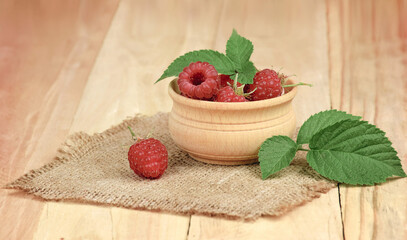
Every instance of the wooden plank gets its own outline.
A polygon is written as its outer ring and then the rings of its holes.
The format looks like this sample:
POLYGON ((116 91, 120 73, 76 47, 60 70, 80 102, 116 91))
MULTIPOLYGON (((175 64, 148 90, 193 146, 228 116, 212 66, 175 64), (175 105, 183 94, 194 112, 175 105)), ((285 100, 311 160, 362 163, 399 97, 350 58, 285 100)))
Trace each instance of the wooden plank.
MULTIPOLYGON (((77 112, 74 119, 70 132, 83 131, 90 133, 99 132, 137 113, 152 114, 158 111, 170 111, 172 103, 167 93, 167 86, 169 80, 153 85, 164 70, 176 57, 191 49, 212 48, 216 33, 216 24, 219 18, 221 2, 214 2, 204 11, 192 11, 200 8, 201 3, 188 1, 134 1, 126 0, 121 2, 86 86, 77 112), (187 6, 191 11, 185 12, 180 6, 187 6)), ((51 231, 57 233, 53 229, 60 225, 64 225, 64 237, 71 238, 82 238, 86 232, 93 232, 94 238, 107 239, 111 238, 124 239, 134 238, 141 239, 186 239, 190 217, 177 215, 157 213, 116 208, 95 207, 85 208, 79 205, 63 204, 54 205, 48 209, 48 217, 44 213, 42 221, 47 223, 40 226, 38 238, 43 237, 42 233, 51 231), (91 215, 92 210, 103 216, 111 215, 112 222, 111 233, 102 234, 98 222, 103 225, 105 220, 91 215), (74 211, 76 218, 58 219, 58 212, 74 211)), ((56 233, 49 236, 58 236, 56 233)))
MULTIPOLYGON (((331 72, 331 87, 332 107, 350 112, 360 116, 384 130, 398 152, 405 170, 407 170, 407 104, 405 91, 407 90, 407 69, 406 65, 407 53, 407 28, 405 24, 407 17, 407 5, 405 1, 328 1, 328 14, 331 72)), ((396 179, 380 185, 369 187, 356 187, 341 185, 340 190, 344 229, 344 235, 346 239, 407 239, 407 179, 396 179)))
POLYGON ((109 208, 105 208, 97 206, 85 204, 67 203, 47 202, 40 218, 38 226, 33 239, 37 240, 52 239, 113 239, 112 224, 109 208))
MULTIPOLYGON (((295 80, 314 84, 314 88, 300 88, 294 103, 298 126, 312 114, 330 108, 328 77, 326 22, 326 10, 324 2, 318 1, 309 2, 293 1, 227 1, 223 7, 215 48, 222 50, 232 28, 236 28, 239 33, 253 41, 254 45, 253 61, 259 68, 272 67, 276 69, 284 67, 283 72, 289 74, 296 74, 295 80)), ((254 222, 230 221, 218 218, 211 218, 192 215, 191 224, 188 239, 268 239, 272 238, 281 239, 342 239, 342 228, 339 204, 338 190, 334 189, 318 198, 278 218, 263 218, 254 222)))
MULTIPOLYGON (((91 67, 100 47, 115 8, 116 2, 99 2, 95 4, 88 2, 71 1, 62 5, 56 2, 36 1, 21 2, 17 1, 0 1, 0 119, 2 127, 0 131, 0 186, 10 181, 33 168, 37 168, 53 159, 54 154, 67 135, 91 67)), ((44 202, 24 193, 0 189, 0 212, 1 218, 0 239, 32 239, 38 225, 38 221, 44 208, 44 202)))
POLYGON ((112 208, 111 214, 113 225, 113 239, 169 239, 167 240, 185 239, 188 231, 190 218, 189 217, 165 213, 146 211, 138 211, 121 208, 112 208))
POLYGON ((173 103, 167 93, 167 85, 170 80, 166 80, 157 84, 153 84, 172 61, 177 57, 193 49, 212 48, 216 33, 216 24, 219 18, 221 2, 213 1, 205 11, 193 11, 199 8, 200 4, 188 1, 131 1, 127 0, 121 2, 119 8, 106 39, 102 50, 88 82, 79 108, 73 124, 72 132, 81 130, 90 133, 100 131, 120 122, 127 117, 138 113, 153 114, 159 111, 169 112, 173 103), (184 6, 192 10, 185 11, 179 6, 184 6))
MULTIPOLYGON (((299 80, 317 84, 314 88, 301 90, 295 102, 299 125, 312 113, 329 108, 329 97, 325 94, 330 90, 324 79, 330 78, 332 106, 362 115, 387 131, 404 161, 406 160, 406 121, 404 92, 406 87, 399 79, 405 79, 406 30, 402 23, 406 18, 406 3, 401 1, 386 5, 360 4, 350 5, 350 0, 335 8, 336 1, 328 1, 329 25, 325 24, 325 5, 319 1, 309 5, 293 2, 210 2, 207 12, 199 11, 199 5, 192 2, 176 2, 160 3, 148 1, 133 2, 123 1, 86 88, 71 129, 72 116, 76 109, 87 74, 92 62, 87 56, 97 52, 100 36, 109 17, 95 17, 111 11, 102 4, 98 4, 100 11, 87 12, 88 7, 75 8, 77 1, 63 6, 54 5, 1 2, 0 11, 0 48, 1 120, 6 129, 1 129, 1 160, 0 183, 4 183, 31 169, 51 160, 55 150, 68 132, 83 130, 90 132, 100 131, 120 121, 132 112, 153 113, 157 111, 169 111, 171 104, 166 92, 166 84, 150 85, 174 57, 191 49, 214 48, 222 51, 232 26, 255 42, 254 62, 259 66, 269 66, 271 61, 277 68, 284 65, 286 73, 297 73, 299 80), (78 37, 79 33, 88 33, 85 26, 77 27, 81 21, 87 22, 90 16, 96 23, 88 28, 100 33, 78 37), (330 49, 329 56, 331 68, 328 75, 325 29, 330 29, 328 33, 330 49), (184 12, 181 6, 197 10, 184 12), (375 24, 365 26, 373 17, 375 24), (401 121, 394 123, 393 118, 397 115, 401 121), (43 19, 61 19, 61 21, 43 21, 43 19), (17 9, 22 12, 14 13, 9 9, 17 9), (361 11, 363 20, 357 18, 361 11), (389 107, 391 102, 400 104, 389 107), (79 43, 72 38, 85 41, 79 43), (32 78, 38 82, 28 82, 32 78)), ((189 218, 174 215, 74 204, 51 203, 44 208, 43 203, 21 193, 9 194, 1 190, 0 209, 3 219, 0 238, 18 239, 70 237, 74 238, 149 237, 153 239, 169 238, 174 239, 185 238, 189 218), (104 230, 95 227, 100 223, 104 230)), ((273 236, 297 239, 341 238, 341 233, 337 192, 333 190, 318 199, 280 218, 264 218, 251 224, 214 218, 193 216, 189 235, 191 239, 217 238, 258 239, 273 236)), ((404 239, 406 235, 406 195, 400 191, 407 187, 404 179, 371 188, 341 188, 346 238, 404 239)))
POLYGON ((191 225, 188 238, 189 240, 204 239, 241 239, 248 240, 271 239, 311 239, 315 240, 334 239, 341 239, 342 231, 340 220, 340 211, 338 205, 338 198, 337 189, 333 189, 329 193, 321 195, 321 197, 280 217, 265 217, 253 222, 244 222, 240 221, 206 217, 193 215, 191 219, 191 225))

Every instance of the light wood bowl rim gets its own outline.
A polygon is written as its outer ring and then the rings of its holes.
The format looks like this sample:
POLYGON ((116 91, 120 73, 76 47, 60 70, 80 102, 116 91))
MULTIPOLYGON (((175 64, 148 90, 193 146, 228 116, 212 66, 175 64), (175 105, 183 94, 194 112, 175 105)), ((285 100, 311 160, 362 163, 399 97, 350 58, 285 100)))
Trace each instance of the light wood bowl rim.
MULTIPOLYGON (((287 93, 275 98, 264 100, 245 102, 233 102, 235 103, 215 102, 202 100, 198 100, 185 97, 179 94, 175 89, 178 89, 177 82, 177 77, 169 83, 168 92, 173 101, 181 104, 190 106, 196 108, 210 109, 225 110, 233 110, 252 109, 256 109, 260 108, 269 107, 282 104, 292 100, 295 96, 297 92, 297 87, 290 87, 285 89, 289 91, 287 93)), ((289 78, 286 82, 288 84, 294 84, 295 82, 289 78)))

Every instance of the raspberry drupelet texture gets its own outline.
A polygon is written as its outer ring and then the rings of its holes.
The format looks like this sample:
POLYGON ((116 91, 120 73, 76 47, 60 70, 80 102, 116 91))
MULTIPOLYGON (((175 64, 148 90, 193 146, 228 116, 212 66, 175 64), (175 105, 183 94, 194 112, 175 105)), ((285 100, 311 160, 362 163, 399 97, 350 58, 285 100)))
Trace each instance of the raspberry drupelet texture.
POLYGON ((206 62, 195 62, 184 68, 180 74, 177 82, 180 90, 183 95, 190 98, 199 99, 203 99, 207 100, 212 98, 218 91, 220 85, 217 72, 215 68, 210 64, 206 62))
POLYGON ((160 178, 166 169, 168 164, 168 153, 165 146, 158 140, 153 138, 146 139, 140 140, 131 146, 128 153, 128 158, 131 169, 138 175, 146 178, 153 179, 160 178))
POLYGON ((251 95, 251 100, 254 101, 268 99, 276 97, 281 96, 282 92, 281 80, 278 74, 278 73, 273 70, 267 69, 262 70, 256 73, 253 79, 253 84, 250 84, 249 87, 248 91, 254 91, 251 95))
POLYGON ((220 102, 244 102, 248 101, 244 96, 236 94, 232 87, 228 86, 227 86, 220 89, 215 98, 215 101, 220 102))

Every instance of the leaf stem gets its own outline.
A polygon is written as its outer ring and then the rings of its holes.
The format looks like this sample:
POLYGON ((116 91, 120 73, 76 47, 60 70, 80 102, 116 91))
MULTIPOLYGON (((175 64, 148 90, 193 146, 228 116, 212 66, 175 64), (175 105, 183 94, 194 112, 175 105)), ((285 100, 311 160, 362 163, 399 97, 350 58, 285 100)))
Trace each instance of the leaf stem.
POLYGON ((129 129, 132 136, 133 140, 137 141, 138 138, 137 137, 130 126, 128 126, 128 130, 129 129))
POLYGON ((310 149, 305 149, 301 147, 298 147, 297 150, 302 151, 310 151, 310 149))
POLYGON ((131 127, 129 125, 128 128, 129 129, 132 136, 133 137, 135 137, 136 136, 131 127))
POLYGON ((282 85, 283 88, 290 87, 292 87, 302 85, 308 86, 312 87, 312 84, 302 83, 304 82, 298 82, 300 83, 289 85, 282 85))
POLYGON ((236 90, 237 89, 237 85, 238 73, 236 73, 236 74, 233 85, 233 89, 236 90))

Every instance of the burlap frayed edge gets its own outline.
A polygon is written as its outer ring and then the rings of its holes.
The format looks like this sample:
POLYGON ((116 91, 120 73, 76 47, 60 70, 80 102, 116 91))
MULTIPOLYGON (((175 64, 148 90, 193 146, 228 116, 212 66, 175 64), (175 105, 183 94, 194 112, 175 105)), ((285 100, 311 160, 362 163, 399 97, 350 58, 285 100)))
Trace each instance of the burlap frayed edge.
POLYGON ((86 203, 95 204, 108 207, 119 207, 136 210, 147 210, 155 212, 162 212, 180 215, 196 215, 212 217, 219 217, 231 220, 250 221, 254 221, 261 217, 277 217, 287 213, 321 196, 321 194, 326 193, 330 190, 336 187, 336 183, 329 187, 321 187, 317 185, 307 187, 314 192, 307 192, 306 194, 309 199, 290 206, 282 207, 272 213, 254 214, 250 214, 243 217, 239 215, 208 212, 191 208, 183 210, 173 211, 171 205, 167 208, 161 208, 146 206, 141 206, 140 202, 133 199, 131 199, 124 195, 120 197, 109 195, 111 194, 103 194, 91 192, 83 196, 83 199, 75 198, 61 198, 55 197, 49 198, 41 194, 41 192, 45 191, 56 195, 61 193, 48 189, 35 188, 31 189, 26 187, 22 184, 17 183, 9 186, 8 189, 16 189, 24 191, 46 200, 61 202, 86 203), (128 202, 125 204, 119 203, 118 200, 123 198, 128 198, 128 202), (109 203, 106 203, 106 198, 116 199, 109 203), (138 207, 134 207, 135 205, 139 205, 138 207))
MULTIPOLYGON (((305 204, 322 195, 338 185, 335 182, 325 187, 318 184, 306 187, 311 191, 304 192, 309 199, 297 203, 293 205, 280 207, 272 213, 252 214, 244 216, 239 215, 208 212, 196 209, 192 207, 185 209, 175 211, 171 210, 171 205, 165 208, 153 207, 141 203, 140 200, 132 199, 125 195, 119 197, 108 194, 102 194, 94 192, 89 192, 81 197, 84 199, 74 198, 50 197, 45 196, 44 192, 55 194, 57 196, 63 194, 52 189, 34 188, 26 186, 38 176, 51 170, 67 162, 79 158, 79 153, 83 153, 80 148, 86 143, 92 143, 94 147, 97 147, 97 143, 101 143, 106 138, 114 135, 140 120, 150 116, 139 114, 132 118, 125 119, 122 123, 115 125, 101 133, 97 133, 90 135, 83 132, 71 134, 58 150, 54 160, 38 169, 34 169, 12 182, 2 187, 6 189, 15 189, 24 191, 46 200, 69 202, 97 204, 103 206, 123 207, 123 208, 139 210, 148 210, 156 212, 163 212, 175 214, 198 215, 213 217, 220 217, 233 220, 253 221, 261 217, 276 217, 291 211, 297 207, 305 204), (126 197, 126 205, 117 201, 126 197), (106 203, 106 198, 113 199, 110 203, 106 203)), ((160 115, 165 113, 159 112, 160 115)))

